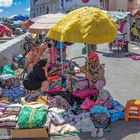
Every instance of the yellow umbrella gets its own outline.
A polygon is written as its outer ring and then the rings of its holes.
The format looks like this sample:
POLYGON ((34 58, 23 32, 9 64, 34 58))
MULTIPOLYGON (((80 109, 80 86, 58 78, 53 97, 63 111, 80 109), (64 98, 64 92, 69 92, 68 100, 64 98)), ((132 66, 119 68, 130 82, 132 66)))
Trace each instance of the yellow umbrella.
POLYGON ((48 37, 59 41, 62 42, 84 43, 91 44, 99 44, 107 42, 112 42, 114 39, 116 35, 116 26, 112 19, 109 18, 109 16, 99 9, 98 8, 88 7, 82 7, 84 8, 80 8, 71 12, 66 15, 52 27, 49 31, 47 35, 48 37))

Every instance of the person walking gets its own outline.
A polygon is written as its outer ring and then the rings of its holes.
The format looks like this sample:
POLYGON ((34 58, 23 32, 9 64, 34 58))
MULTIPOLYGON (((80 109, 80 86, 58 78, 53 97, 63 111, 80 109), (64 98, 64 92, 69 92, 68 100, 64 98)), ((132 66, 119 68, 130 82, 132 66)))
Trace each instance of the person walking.
POLYGON ((126 43, 125 47, 125 51, 127 54, 129 50, 128 47, 130 39, 130 21, 128 17, 126 20, 125 18, 125 21, 123 22, 125 22, 123 30, 123 34, 125 34, 125 43, 126 43))

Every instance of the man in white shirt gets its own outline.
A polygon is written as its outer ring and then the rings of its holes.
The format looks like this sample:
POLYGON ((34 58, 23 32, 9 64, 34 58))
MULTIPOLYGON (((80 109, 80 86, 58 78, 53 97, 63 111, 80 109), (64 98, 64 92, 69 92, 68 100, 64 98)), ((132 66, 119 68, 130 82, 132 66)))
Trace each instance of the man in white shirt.
POLYGON ((128 44, 130 40, 130 21, 128 17, 126 20, 125 18, 125 24, 123 30, 123 34, 125 34, 125 40, 126 44, 125 47, 125 51, 128 52, 128 44))

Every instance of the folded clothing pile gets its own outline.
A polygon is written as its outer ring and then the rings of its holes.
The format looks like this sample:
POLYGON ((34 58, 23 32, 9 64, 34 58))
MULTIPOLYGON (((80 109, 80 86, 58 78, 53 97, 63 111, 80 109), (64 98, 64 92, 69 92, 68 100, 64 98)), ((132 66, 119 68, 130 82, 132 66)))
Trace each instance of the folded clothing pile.
POLYGON ((11 101, 16 101, 14 100, 19 99, 25 95, 25 93, 24 89, 20 84, 20 82, 18 78, 10 74, 6 74, 4 75, 0 75, 0 86, 2 89, 1 88, 1 93, 0 97, 2 98, 5 97, 9 99, 11 101))
POLYGON ((25 92, 23 87, 22 86, 18 86, 20 87, 16 87, 11 89, 2 89, 2 92, 1 97, 5 97, 9 99, 11 100, 9 101, 13 101, 19 99, 24 96, 25 96, 25 92))
POLYGON ((3 107, 5 106, 1 107, 3 106, 0 107, 1 111, 0 118, 0 127, 15 127, 17 122, 17 116, 21 108, 22 107, 17 106, 13 106, 7 105, 8 106, 3 107))
POLYGON ((18 80, 19 79, 14 76, 10 74, 6 74, 4 75, 0 75, 0 87, 4 89, 9 89, 17 87, 21 86, 20 85, 20 81, 18 80))

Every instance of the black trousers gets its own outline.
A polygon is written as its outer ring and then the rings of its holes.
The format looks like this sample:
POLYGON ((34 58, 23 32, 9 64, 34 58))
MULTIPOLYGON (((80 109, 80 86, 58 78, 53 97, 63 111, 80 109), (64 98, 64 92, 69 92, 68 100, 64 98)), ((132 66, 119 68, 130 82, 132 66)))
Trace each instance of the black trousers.
POLYGON ((128 52, 128 41, 124 42, 126 43, 124 47, 126 52, 128 52))

